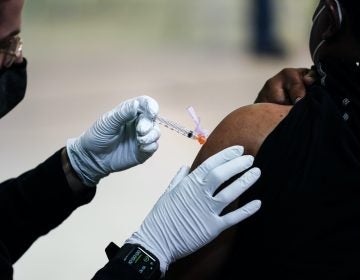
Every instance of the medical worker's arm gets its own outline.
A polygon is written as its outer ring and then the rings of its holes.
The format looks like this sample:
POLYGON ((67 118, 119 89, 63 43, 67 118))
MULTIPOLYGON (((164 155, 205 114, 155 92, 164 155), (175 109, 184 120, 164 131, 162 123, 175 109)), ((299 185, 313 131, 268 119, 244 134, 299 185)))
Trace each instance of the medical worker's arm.
MULTIPOLYGON (((260 170, 256 168, 249 169, 254 161, 252 156, 243 156, 244 147, 236 146, 225 149, 211 157, 189 174, 189 167, 181 168, 168 187, 143 222, 139 229, 127 240, 125 244, 135 244, 140 245, 159 259, 161 275, 165 274, 170 264, 196 251, 214 239, 223 231, 252 215, 259 209, 261 204, 259 200, 252 201, 225 215, 220 215, 224 208, 249 188, 260 177, 260 170), (242 172, 245 172, 241 177, 233 181, 229 186, 217 193, 216 192, 220 185, 242 172)), ((144 279, 135 270, 131 270, 123 261, 120 254, 114 255, 106 266, 97 273, 93 279, 97 280, 104 279, 144 279)))
POLYGON ((153 119, 159 109, 156 101, 146 96, 142 96, 123 102, 111 111, 105 114, 89 129, 77 138, 68 140, 67 147, 59 151, 37 167, 17 177, 0 184, 0 222, 1 226, 0 241, 6 248, 10 257, 10 263, 15 263, 37 238, 47 233, 62 222, 78 207, 91 201, 95 193, 96 188, 91 188, 87 186, 93 186, 103 177, 112 172, 123 170, 144 162, 148 158, 156 151, 158 146, 159 130, 153 119))
POLYGON ((78 207, 91 201, 95 193, 96 188, 86 188, 75 194, 68 184, 63 168, 63 163, 61 159, 61 149, 52 156, 35 168, 17 177, 6 181, 0 184, 0 245, 7 251, 8 259, 8 263, 12 264, 16 262, 38 237, 46 234, 52 229, 56 227, 60 224, 78 207))

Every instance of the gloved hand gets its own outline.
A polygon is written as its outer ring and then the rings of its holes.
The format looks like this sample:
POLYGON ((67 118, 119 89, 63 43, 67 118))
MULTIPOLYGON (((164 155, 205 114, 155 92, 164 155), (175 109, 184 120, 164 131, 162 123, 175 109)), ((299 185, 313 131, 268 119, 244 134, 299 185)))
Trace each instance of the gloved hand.
POLYGON ((157 149, 158 145, 157 141, 160 136, 160 131, 154 119, 158 112, 159 108, 157 102, 153 99, 147 96, 142 96, 128 100, 120 104, 112 110, 103 115, 85 132, 80 137, 67 140, 67 151, 72 167, 85 185, 90 186, 94 186, 98 183, 100 179, 108 175, 112 172, 121 171, 145 162, 157 149))
POLYGON ((174 178, 165 192, 160 198, 145 219, 137 232, 133 233, 126 243, 138 244, 154 254, 160 260, 160 268, 163 275, 171 263, 194 252, 214 239, 223 231, 255 213, 259 209, 261 204, 260 200, 255 200, 236 210, 223 216, 219 216, 223 209, 253 184, 260 176, 260 169, 254 167, 213 197, 213 194, 220 185, 232 177, 249 168, 253 163, 253 156, 242 156, 244 149, 240 146, 235 146, 226 149, 208 159, 188 175, 189 167, 183 167, 174 178))

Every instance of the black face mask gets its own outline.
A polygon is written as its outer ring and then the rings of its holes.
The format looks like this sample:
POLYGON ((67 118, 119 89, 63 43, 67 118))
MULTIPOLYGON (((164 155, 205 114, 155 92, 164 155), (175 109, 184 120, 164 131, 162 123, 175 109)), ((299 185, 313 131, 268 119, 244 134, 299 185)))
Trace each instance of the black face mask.
POLYGON ((26 67, 27 63, 25 59, 21 64, 14 64, 9 68, 5 68, 0 70, 0 118, 1 118, 13 109, 17 105, 18 105, 25 95, 27 83, 27 76, 26 67))

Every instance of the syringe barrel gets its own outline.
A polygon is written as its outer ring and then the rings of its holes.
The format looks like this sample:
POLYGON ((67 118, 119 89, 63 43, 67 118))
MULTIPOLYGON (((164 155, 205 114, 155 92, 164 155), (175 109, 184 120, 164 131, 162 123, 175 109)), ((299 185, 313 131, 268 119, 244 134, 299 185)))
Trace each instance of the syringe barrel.
POLYGON ((158 115, 155 119, 158 123, 185 136, 192 139, 196 139, 196 135, 195 135, 194 131, 188 129, 173 121, 167 119, 163 117, 158 115))

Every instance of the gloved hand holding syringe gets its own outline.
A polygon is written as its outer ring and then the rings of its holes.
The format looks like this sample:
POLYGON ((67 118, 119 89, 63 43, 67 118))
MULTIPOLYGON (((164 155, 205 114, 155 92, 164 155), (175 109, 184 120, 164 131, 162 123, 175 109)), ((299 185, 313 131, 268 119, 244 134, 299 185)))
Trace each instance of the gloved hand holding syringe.
POLYGON ((188 129, 179 124, 164 117, 158 115, 155 117, 155 121, 160 124, 188 138, 196 140, 202 145, 206 142, 208 134, 206 131, 201 128, 200 124, 200 120, 196 114, 194 109, 191 107, 187 108, 187 109, 190 115, 194 121, 196 125, 196 127, 194 130, 188 129))

